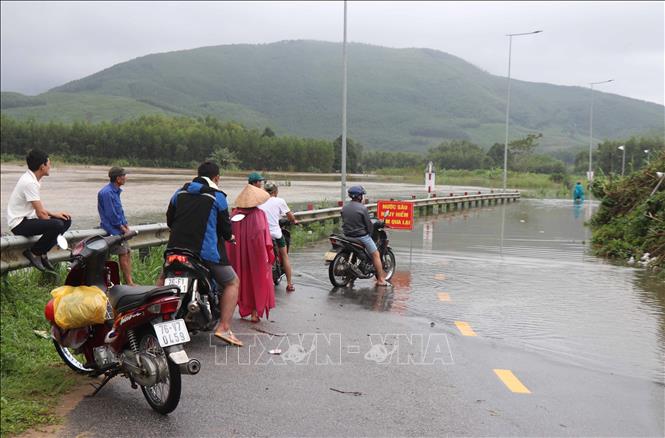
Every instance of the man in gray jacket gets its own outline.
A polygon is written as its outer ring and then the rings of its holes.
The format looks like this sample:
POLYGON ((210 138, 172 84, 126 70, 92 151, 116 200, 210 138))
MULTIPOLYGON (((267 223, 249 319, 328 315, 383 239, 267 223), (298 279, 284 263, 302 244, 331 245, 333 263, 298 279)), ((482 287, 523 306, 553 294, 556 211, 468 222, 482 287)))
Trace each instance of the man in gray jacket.
POLYGON ((370 219, 367 207, 362 203, 363 195, 367 193, 362 186, 351 186, 347 192, 351 200, 342 209, 341 214, 343 222, 342 229, 345 235, 351 237, 356 238, 362 241, 367 251, 371 255, 376 274, 376 286, 387 286, 388 284, 385 279, 385 274, 383 270, 380 254, 372 237, 373 226, 370 219))

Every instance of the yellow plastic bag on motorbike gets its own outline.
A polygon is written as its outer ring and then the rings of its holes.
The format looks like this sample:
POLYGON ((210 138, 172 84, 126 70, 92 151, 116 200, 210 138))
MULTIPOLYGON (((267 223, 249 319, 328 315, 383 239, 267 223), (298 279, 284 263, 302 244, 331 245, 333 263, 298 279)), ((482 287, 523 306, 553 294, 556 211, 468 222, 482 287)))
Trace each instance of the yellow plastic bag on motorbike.
POLYGON ((70 329, 82 327, 89 325, 104 323, 106 314, 108 298, 102 290, 93 286, 63 286, 51 291, 51 294, 54 298, 54 315, 56 324, 63 329, 70 329))

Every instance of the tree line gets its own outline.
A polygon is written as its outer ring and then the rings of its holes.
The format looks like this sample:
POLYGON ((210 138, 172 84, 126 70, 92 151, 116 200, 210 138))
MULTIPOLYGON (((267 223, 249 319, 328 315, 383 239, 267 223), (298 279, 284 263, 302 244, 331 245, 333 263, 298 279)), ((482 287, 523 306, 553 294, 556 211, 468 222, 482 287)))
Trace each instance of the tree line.
MULTIPOLYGON (((193 118, 152 115, 118 123, 105 122, 94 124, 87 122, 62 123, 58 122, 38 123, 33 120, 18 120, 0 113, 0 149, 3 155, 23 155, 32 148, 40 148, 55 156, 61 156, 70 161, 88 164, 104 164, 111 162, 127 165, 170 167, 191 167, 206 159, 213 159, 224 168, 252 169, 283 171, 324 172, 340 171, 342 136, 332 141, 288 136, 277 136, 269 126, 263 130, 251 129, 234 122, 224 122, 212 117, 193 118)), ((462 169, 466 170, 504 168, 504 143, 495 143, 488 151, 467 140, 445 141, 425 153, 407 152, 367 151, 361 143, 347 138, 347 173, 359 173, 388 168, 424 168, 428 161, 432 161, 437 169, 462 169)), ((606 141, 598 145, 593 158, 594 169, 607 173, 620 173, 622 154, 617 148, 621 144, 626 145, 626 172, 642 167, 652 155, 665 149, 663 138, 635 137, 625 141, 606 141)), ((557 175, 565 175, 568 170, 564 162, 548 155, 535 153, 542 134, 533 133, 509 143, 507 151, 507 162, 509 170, 557 175)), ((575 161, 574 172, 584 172, 588 161, 588 154, 580 152, 575 161)))
POLYGON ((96 124, 81 122, 66 124, 54 122, 40 124, 33 120, 19 121, 2 114, 0 118, 1 128, 0 149, 2 154, 23 155, 32 148, 39 148, 53 155, 63 156, 71 161, 93 163, 105 161, 125 162, 129 165, 189 167, 211 157, 225 158, 229 167, 291 171, 331 172, 333 160, 333 146, 331 141, 282 136, 277 138, 271 130, 250 129, 233 122, 222 122, 212 117, 198 118, 155 116, 145 116, 119 123, 104 122, 96 124))

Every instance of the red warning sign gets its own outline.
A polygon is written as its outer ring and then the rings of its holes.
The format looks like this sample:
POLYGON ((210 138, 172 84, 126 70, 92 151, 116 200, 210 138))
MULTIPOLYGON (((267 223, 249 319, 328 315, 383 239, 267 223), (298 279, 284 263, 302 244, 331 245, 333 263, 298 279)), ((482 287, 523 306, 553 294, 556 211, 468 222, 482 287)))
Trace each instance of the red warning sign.
POLYGON ((396 229, 405 229, 412 230, 413 226, 414 210, 412 202, 398 201, 385 201, 379 200, 377 207, 377 217, 382 220, 384 220, 389 228, 396 229), (388 215, 384 217, 387 211, 388 215))

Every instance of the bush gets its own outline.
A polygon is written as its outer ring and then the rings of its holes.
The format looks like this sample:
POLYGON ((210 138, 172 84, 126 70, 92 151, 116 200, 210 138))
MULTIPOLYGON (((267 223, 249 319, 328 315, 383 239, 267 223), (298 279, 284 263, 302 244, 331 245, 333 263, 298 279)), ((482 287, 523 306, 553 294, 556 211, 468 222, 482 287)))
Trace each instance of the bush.
POLYGON ((596 178, 592 185, 593 194, 602 199, 600 206, 590 223, 593 230, 592 242, 596 253, 605 256, 625 259, 631 256, 638 260, 645 252, 655 259, 651 265, 656 271, 665 268, 665 186, 661 185, 660 189, 651 196, 652 191, 658 182, 655 170, 665 168, 665 151, 658 158, 640 172, 632 174, 624 178, 613 179, 602 176, 596 178))

